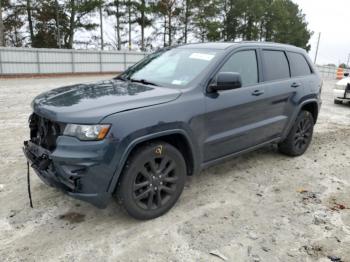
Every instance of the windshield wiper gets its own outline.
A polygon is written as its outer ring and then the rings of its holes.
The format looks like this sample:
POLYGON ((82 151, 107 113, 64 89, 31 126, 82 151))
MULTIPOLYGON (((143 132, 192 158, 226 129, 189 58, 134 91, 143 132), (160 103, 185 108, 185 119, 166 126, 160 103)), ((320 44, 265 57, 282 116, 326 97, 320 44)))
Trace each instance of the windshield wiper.
POLYGON ((155 83, 151 82, 144 79, 134 79, 130 78, 129 80, 132 82, 141 83, 147 85, 159 86, 155 83))
POLYGON ((126 81, 128 80, 126 78, 121 76, 121 75, 118 76, 113 79, 115 79, 120 80, 125 82, 126 81))

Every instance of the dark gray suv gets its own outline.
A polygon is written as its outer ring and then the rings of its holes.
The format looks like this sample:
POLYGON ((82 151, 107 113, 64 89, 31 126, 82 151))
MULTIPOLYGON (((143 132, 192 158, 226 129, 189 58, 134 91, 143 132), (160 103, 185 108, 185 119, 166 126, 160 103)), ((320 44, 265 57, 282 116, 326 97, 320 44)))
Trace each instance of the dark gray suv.
POLYGON ((29 162, 40 178, 49 185, 59 188, 71 196, 91 203, 99 207, 105 207, 112 195, 116 197, 131 216, 140 219, 149 219, 157 217, 168 211, 180 197, 187 176, 195 175, 202 169, 233 156, 276 142, 281 152, 291 156, 301 156, 309 146, 320 107, 322 82, 315 68, 304 50, 293 46, 271 43, 242 42, 238 43, 213 43, 193 44, 164 49, 150 55, 114 79, 97 83, 83 84, 59 88, 42 94, 35 98, 32 105, 34 111, 29 120, 30 140, 24 143, 24 152, 29 162))

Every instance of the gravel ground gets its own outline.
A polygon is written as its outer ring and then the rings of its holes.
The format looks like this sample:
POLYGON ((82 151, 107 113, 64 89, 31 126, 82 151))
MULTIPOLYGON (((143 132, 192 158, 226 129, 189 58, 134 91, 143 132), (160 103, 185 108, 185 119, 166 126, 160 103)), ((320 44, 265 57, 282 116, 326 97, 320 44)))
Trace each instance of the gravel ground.
POLYGON ((0 80, 0 167, 0 261, 225 261, 350 261, 350 105, 333 105, 332 92, 333 81, 325 82, 323 97, 324 102, 311 146, 303 157, 291 158, 278 154, 274 145, 226 162, 206 170, 197 176, 188 179, 184 192, 178 203, 167 215, 151 221, 142 222, 131 219, 113 200, 107 209, 100 210, 90 205, 71 198, 58 191, 43 184, 36 176, 32 175, 32 186, 34 209, 29 208, 26 186, 26 165, 21 149, 22 141, 28 137, 27 119, 30 112, 30 100, 40 92, 64 85, 95 80, 108 77, 82 77, 39 79, 0 80))

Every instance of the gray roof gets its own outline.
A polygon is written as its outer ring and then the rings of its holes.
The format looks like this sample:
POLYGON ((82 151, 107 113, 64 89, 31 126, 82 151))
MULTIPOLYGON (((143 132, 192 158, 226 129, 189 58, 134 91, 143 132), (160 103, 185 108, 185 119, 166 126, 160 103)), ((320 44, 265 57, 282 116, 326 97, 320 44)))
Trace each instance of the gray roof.
POLYGON ((250 41, 243 41, 239 42, 214 42, 200 43, 188 44, 180 46, 180 48, 192 48, 215 49, 219 49, 223 50, 234 46, 243 45, 254 45, 264 47, 279 47, 291 50, 299 50, 297 51, 303 50, 303 49, 296 47, 292 45, 276 43, 272 42, 268 42, 250 41))

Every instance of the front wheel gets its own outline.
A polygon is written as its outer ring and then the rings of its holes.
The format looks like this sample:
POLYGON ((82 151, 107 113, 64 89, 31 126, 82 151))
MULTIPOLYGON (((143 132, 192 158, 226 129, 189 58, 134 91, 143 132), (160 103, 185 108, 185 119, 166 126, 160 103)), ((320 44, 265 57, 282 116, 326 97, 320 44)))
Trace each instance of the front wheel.
POLYGON ((314 124, 314 119, 312 115, 309 111, 301 111, 298 116, 294 124, 287 137, 284 141, 279 144, 279 149, 281 153, 291 156, 299 156, 303 154, 307 149, 312 139, 314 124))
POLYGON ((186 176, 186 163, 181 153, 176 148, 169 144, 164 142, 153 142, 140 147, 130 156, 124 169, 122 175, 117 191, 117 195, 120 201, 128 213, 134 218, 143 220, 156 218, 164 214, 176 203, 182 192, 185 184, 186 176))

